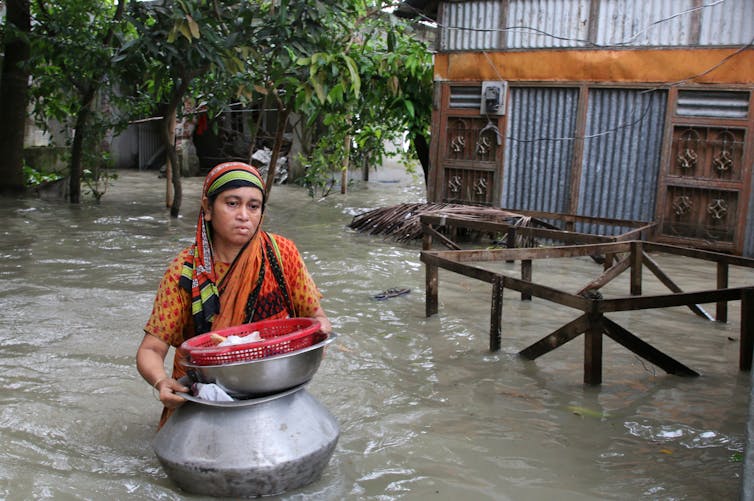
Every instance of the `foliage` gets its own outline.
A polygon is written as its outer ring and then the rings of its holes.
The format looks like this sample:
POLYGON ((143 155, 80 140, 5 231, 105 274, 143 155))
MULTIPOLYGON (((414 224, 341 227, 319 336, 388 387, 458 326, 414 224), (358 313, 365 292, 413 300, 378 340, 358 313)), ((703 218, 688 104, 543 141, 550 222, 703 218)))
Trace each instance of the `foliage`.
MULTIPOLYGON (((316 54, 308 58, 300 58, 296 63, 308 68, 310 78, 299 87, 297 106, 308 115, 310 126, 321 124, 328 132, 319 136, 304 182, 315 186, 332 176, 332 171, 341 169, 348 164, 365 168, 380 165, 387 152, 385 148, 386 143, 402 143, 405 135, 411 138, 419 134, 428 136, 431 118, 432 62, 427 47, 413 36, 405 24, 379 15, 361 18, 361 25, 353 27, 353 33, 358 33, 343 53, 316 54), (350 148, 344 146, 348 141, 350 148)), ((397 152, 406 161, 416 154, 411 147, 407 152, 399 148, 397 152)))
MULTIPOLYGON (((109 176, 101 147, 104 131, 122 129, 130 119, 163 116, 163 140, 170 153, 175 154, 170 136, 170 119, 203 108, 212 116, 236 102, 243 106, 259 106, 261 100, 279 110, 282 118, 293 112, 304 117, 308 128, 315 130, 316 148, 309 159, 305 183, 323 192, 332 188, 334 175, 347 164, 371 167, 381 162, 386 141, 428 132, 431 92, 431 60, 425 46, 414 39, 407 27, 383 11, 386 2, 371 0, 262 0, 251 2, 235 0, 160 0, 152 2, 129 1, 123 17, 118 9, 124 4, 94 0, 41 0, 32 4, 35 18, 31 42, 35 117, 44 125, 54 119, 78 135, 71 147, 87 149, 78 156, 84 162, 83 181, 97 199, 104 193, 109 176), (99 96, 99 106, 92 106, 95 96, 99 96)), ((180 184, 175 186, 178 198, 171 212, 176 216, 180 203, 180 184)), ((72 154, 72 170, 78 157, 72 154)))
POLYGON ((98 203, 107 191, 112 181, 117 179, 117 174, 114 170, 111 155, 103 143, 99 134, 88 134, 84 150, 84 159, 83 163, 87 166, 82 170, 82 182, 87 188, 86 194, 93 196, 98 203))
MULTIPOLYGON (((103 2, 99 0, 58 0, 51 2, 41 0, 33 3, 34 27, 30 39, 32 57, 30 58, 34 111, 39 124, 45 128, 53 120, 60 123, 71 147, 70 164, 70 175, 71 181, 70 196, 72 202, 79 202, 84 143, 89 141, 85 134, 96 132, 98 136, 92 141, 98 144, 106 129, 92 127, 93 120, 101 123, 112 116, 106 107, 94 105, 98 95, 103 103, 109 102, 112 64, 115 51, 115 33, 124 31, 122 16, 124 0, 116 2, 103 2), (72 140, 68 132, 73 134, 72 140)), ((113 126, 109 119, 105 127, 113 126)))
POLYGON ((42 170, 38 170, 35 168, 25 164, 23 168, 26 187, 32 187, 62 179, 63 177, 60 173, 54 172, 47 172, 42 170))

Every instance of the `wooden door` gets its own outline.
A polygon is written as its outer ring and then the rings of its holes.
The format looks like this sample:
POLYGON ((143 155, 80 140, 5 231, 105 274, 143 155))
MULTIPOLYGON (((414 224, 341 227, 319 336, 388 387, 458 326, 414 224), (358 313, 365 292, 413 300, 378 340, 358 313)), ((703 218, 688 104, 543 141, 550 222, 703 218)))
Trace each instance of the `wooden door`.
POLYGON ((676 244, 738 253, 742 251, 746 219, 746 211, 751 177, 749 165, 751 153, 747 144, 751 129, 748 105, 750 97, 748 92, 735 93, 727 92, 720 93, 691 91, 685 94, 674 95, 672 106, 675 110, 670 123, 669 142, 664 160, 663 176, 660 181, 657 212, 660 225, 660 239, 676 244))
POLYGON ((443 84, 441 88, 441 95, 438 126, 433 133, 439 134, 433 165, 437 166, 430 184, 433 188, 429 196, 430 200, 454 203, 497 206, 501 198, 505 115, 482 115, 480 110, 481 84, 443 84))

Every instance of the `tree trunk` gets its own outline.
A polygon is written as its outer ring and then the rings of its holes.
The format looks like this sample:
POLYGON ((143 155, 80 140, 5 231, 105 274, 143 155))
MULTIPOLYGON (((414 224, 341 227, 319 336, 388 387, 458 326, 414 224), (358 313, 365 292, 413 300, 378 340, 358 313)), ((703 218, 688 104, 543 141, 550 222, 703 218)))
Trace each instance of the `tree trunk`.
POLYGON ((426 186, 428 182, 429 172, 430 168, 429 145, 426 137, 421 134, 414 134, 412 140, 419 161, 420 161, 424 175, 425 185, 426 186))
POLYGON ((262 104, 261 109, 258 114, 254 126, 254 128, 251 132, 250 143, 248 157, 248 164, 252 166, 252 158, 256 148, 257 139, 262 126, 263 118, 266 112, 267 107, 269 104, 269 98, 270 94, 268 92, 264 97, 262 104))
MULTIPOLYGON (((93 77, 81 95, 81 106, 77 114, 75 124, 74 137, 71 150, 71 159, 69 169, 69 199, 71 203, 80 203, 81 195, 81 189, 82 165, 85 141, 89 132, 87 123, 91 114, 98 88, 100 87, 99 79, 93 77)), ((111 27, 103 39, 103 44, 108 47, 111 44, 114 32, 111 27)), ((117 20, 121 18, 123 13, 124 0, 119 0, 118 5, 114 19, 117 20)))
POLYGON ((81 184, 82 164, 84 139, 86 134, 86 122, 89 115, 89 109, 90 103, 82 106, 76 118, 74 136, 71 151, 71 157, 69 169, 69 198, 71 203, 80 203, 81 191, 81 184))
POLYGON ((28 72, 23 69, 23 64, 30 56, 30 47, 24 36, 11 36, 11 25, 26 35, 30 32, 30 5, 28 0, 7 0, 6 5, 6 17, 4 57, 2 68, 2 80, 0 84, 0 193, 22 193, 25 189, 23 166, 24 134, 27 115, 28 85, 28 72))
POLYGON ((267 179, 265 187, 265 203, 269 200, 270 192, 272 185, 273 185, 276 172, 276 166, 280 151, 282 147, 284 132, 287 124, 288 116, 290 112, 288 108, 279 109, 278 124, 275 139, 268 169, 267 179))
POLYGON ((167 162, 166 169, 170 171, 173 190, 173 198, 170 210, 171 217, 177 218, 179 214, 182 201, 182 189, 180 168, 174 142, 171 140, 174 136, 175 115, 177 106, 170 104, 163 121, 163 140, 166 146, 166 158, 167 162))

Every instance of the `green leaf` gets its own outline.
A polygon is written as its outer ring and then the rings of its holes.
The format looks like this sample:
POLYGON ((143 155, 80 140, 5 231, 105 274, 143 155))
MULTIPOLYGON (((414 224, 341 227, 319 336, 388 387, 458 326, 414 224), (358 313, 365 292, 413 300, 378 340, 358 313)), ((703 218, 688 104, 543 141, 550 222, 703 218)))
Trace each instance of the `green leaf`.
POLYGON ((199 26, 193 18, 189 15, 186 16, 191 36, 196 39, 200 38, 200 33, 199 26))
POLYGON ((409 116, 413 119, 415 115, 415 113, 414 106, 412 102, 408 100, 404 100, 404 104, 409 116))
POLYGON ((344 53, 342 57, 345 62, 350 74, 351 78, 351 85, 354 91, 354 96, 358 97, 360 93, 361 84, 361 80, 356 64, 352 58, 345 54, 344 53))
POLYGON ((177 23, 178 30, 190 43, 192 40, 192 35, 187 22, 183 20, 182 20, 177 23))

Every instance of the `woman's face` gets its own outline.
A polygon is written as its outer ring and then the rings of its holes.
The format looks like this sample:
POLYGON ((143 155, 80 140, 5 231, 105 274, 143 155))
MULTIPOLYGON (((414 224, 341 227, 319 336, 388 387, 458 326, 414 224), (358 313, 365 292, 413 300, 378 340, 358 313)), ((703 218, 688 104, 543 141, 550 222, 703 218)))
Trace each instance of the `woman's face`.
POLYGON ((230 249, 239 248, 248 242, 258 229, 262 217, 263 195, 260 189, 253 187, 241 187, 222 191, 211 204, 205 196, 203 200, 206 221, 210 222, 213 230, 212 238, 214 247, 230 249))

